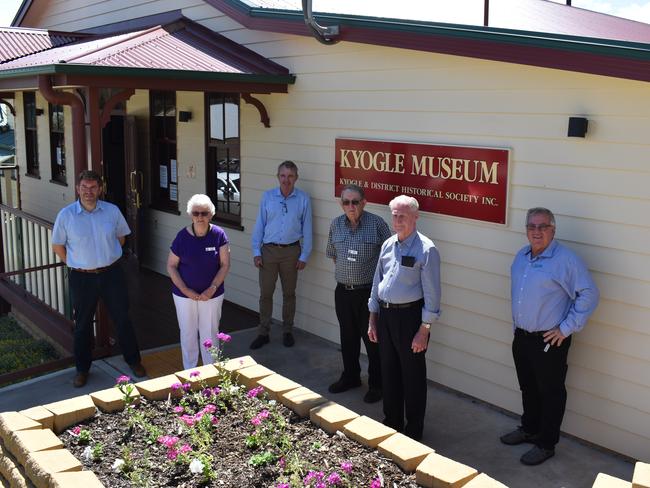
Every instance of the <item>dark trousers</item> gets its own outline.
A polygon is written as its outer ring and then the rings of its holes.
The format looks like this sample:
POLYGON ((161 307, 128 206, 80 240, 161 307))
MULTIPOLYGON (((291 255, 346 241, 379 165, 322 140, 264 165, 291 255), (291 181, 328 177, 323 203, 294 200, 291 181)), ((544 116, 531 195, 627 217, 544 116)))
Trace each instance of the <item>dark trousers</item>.
POLYGON ((385 424, 414 438, 421 438, 426 408, 427 390, 425 351, 414 354, 411 348, 412 341, 421 324, 421 304, 409 308, 399 309, 381 309, 379 315, 377 329, 382 374, 384 419, 385 424), (407 425, 403 430, 405 414, 407 425))
POLYGON ((77 372, 89 372, 92 360, 93 320, 99 298, 103 301, 116 328, 120 347, 127 364, 132 365, 140 363, 140 355, 136 337, 130 320, 128 316, 128 293, 124 273, 121 267, 117 263, 101 273, 86 273, 69 270, 69 281, 74 311, 75 324, 74 337, 74 353, 77 372))
POLYGON ((338 284, 335 290, 335 308, 340 327, 340 336, 344 370, 342 376, 351 381, 359 380, 361 368, 359 363, 360 347, 360 340, 364 342, 368 356, 368 384, 371 389, 382 389, 381 368, 378 345, 370 341, 367 334, 369 317, 368 302, 371 291, 370 287, 362 289, 346 290, 344 286, 338 284))
POLYGON ((538 435, 537 446, 547 449, 553 449, 559 440, 560 429, 565 409, 567 394, 565 386, 565 381, 567 370, 567 358, 571 341, 571 337, 566 338, 560 347, 550 346, 547 352, 544 352, 546 345, 541 334, 529 334, 520 329, 515 329, 515 333, 512 349, 518 379, 522 395, 523 413, 521 419, 522 427, 525 432, 538 435))

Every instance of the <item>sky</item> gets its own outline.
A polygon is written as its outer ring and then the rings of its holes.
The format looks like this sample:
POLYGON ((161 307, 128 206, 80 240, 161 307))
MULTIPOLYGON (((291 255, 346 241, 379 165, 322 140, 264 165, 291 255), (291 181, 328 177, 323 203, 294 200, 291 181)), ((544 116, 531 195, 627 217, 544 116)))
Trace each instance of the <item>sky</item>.
MULTIPOLYGON (((650 0, 572 0, 573 6, 626 18, 647 23, 650 23, 650 0)), ((0 0, 0 26, 8 26, 11 22, 17 10, 21 3, 21 0, 0 0)), ((396 0, 373 0, 374 5, 380 4, 384 2, 391 2, 396 0)), ((559 3, 566 3, 566 0, 550 0, 559 3)), ((318 1, 314 0, 314 10, 317 10, 318 1)), ((344 0, 348 4, 358 0, 344 0)), ((323 2, 337 0, 319 0, 323 2)))

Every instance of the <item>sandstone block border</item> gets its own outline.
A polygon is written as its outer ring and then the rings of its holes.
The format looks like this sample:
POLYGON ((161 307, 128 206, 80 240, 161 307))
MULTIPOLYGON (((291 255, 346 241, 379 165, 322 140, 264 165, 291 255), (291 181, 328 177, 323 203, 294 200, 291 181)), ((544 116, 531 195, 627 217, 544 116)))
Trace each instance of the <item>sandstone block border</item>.
MULTIPOLYGON (((311 421, 329 433, 341 432, 356 442, 378 450, 395 461, 406 472, 416 472, 418 484, 426 488, 435 488, 458 472, 473 474, 456 480, 450 486, 457 488, 465 486, 469 488, 480 479, 493 481, 495 486, 506 487, 501 484, 472 468, 437 455, 436 469, 432 469, 433 449, 384 426, 374 420, 356 413, 290 380, 259 364, 249 355, 223 362, 224 369, 230 372, 234 379, 248 388, 265 385, 270 387, 267 393, 302 417, 309 416, 311 421)), ((83 485, 88 488, 104 486, 92 471, 83 471, 71 462, 53 462, 67 459, 68 450, 54 444, 42 445, 21 444, 20 449, 15 449, 16 439, 35 435, 26 432, 42 431, 43 435, 50 436, 95 415, 97 409, 104 411, 115 411, 124 408, 124 402, 112 390, 102 390, 91 394, 17 412, 7 412, 0 415, 4 422, 0 455, 0 465, 10 469, 0 471, 0 483, 6 481, 6 477, 19 471, 35 486, 69 488, 83 485), (5 459, 9 461, 23 460, 16 464, 4 463, 5 459), (41 459, 45 460, 42 465, 37 464, 41 459), (53 455, 52 450, 61 451, 53 455)), ((134 397, 142 396, 151 400, 163 400, 173 393, 171 385, 177 382, 193 382, 190 372, 201 371, 200 379, 212 381, 217 370, 212 364, 144 381, 135 384, 134 397)))

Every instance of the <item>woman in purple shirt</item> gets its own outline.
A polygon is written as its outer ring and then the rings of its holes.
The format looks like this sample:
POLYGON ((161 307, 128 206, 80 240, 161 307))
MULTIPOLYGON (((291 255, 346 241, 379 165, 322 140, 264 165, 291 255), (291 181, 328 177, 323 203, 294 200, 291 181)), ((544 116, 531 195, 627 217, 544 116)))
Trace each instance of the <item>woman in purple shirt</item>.
POLYGON ((172 244, 167 263, 167 269, 173 284, 173 295, 180 331, 180 338, 184 369, 196 367, 200 350, 204 365, 212 363, 213 359, 208 350, 199 346, 207 339, 215 340, 218 331, 224 294, 224 281, 230 266, 230 250, 227 237, 223 229, 210 223, 216 208, 208 195, 196 194, 187 202, 187 212, 192 220, 191 224, 179 231, 172 244))

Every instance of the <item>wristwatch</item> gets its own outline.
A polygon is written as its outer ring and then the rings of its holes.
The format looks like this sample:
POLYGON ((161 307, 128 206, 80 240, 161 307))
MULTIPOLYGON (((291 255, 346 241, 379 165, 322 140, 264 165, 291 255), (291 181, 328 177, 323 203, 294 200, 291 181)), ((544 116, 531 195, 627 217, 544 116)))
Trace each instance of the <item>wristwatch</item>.
POLYGON ((431 323, 427 323, 423 322, 422 321, 421 326, 423 326, 429 331, 430 331, 431 325, 431 323))

